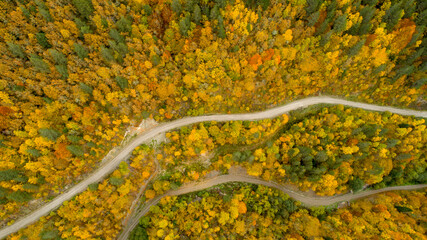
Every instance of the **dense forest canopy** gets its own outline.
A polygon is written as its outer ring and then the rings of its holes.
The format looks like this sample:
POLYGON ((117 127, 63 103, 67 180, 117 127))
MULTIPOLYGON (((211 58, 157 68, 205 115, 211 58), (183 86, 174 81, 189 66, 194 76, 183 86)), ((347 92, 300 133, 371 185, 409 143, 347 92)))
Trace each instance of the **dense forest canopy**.
POLYGON ((141 218, 138 225, 133 231, 129 239, 179 239, 183 236, 187 239, 294 239, 298 240, 307 239, 369 239, 378 237, 382 239, 392 238, 403 239, 424 239, 426 230, 422 223, 425 216, 426 202, 425 191, 417 192, 391 192, 377 195, 368 199, 358 200, 348 207, 337 209, 333 206, 306 208, 278 190, 261 186, 235 183, 235 184, 220 185, 208 190, 180 196, 169 196, 162 198, 159 204, 152 207, 147 215, 141 218))
MULTIPOLYGON (((190 116, 215 113, 253 112, 313 95, 330 95, 363 102, 425 110, 427 106, 426 37, 427 2, 420 0, 293 0, 46 0, 0 1, 0 225, 5 225, 26 210, 52 198, 93 171, 111 148, 120 144, 127 127, 137 124, 141 119, 150 117, 159 122, 190 116)), ((387 185, 425 181, 425 139, 425 121, 418 119, 408 119, 398 116, 364 115, 355 111, 365 120, 348 119, 335 113, 318 114, 320 118, 328 118, 336 114, 343 127, 317 126, 319 143, 314 146, 283 136, 252 150, 228 152, 217 156, 216 168, 224 170, 233 163, 244 165, 247 158, 254 157, 248 172, 266 179, 285 177, 307 189, 323 190, 328 195, 370 184, 380 187, 387 185), (340 145, 339 149, 327 147, 333 141, 340 145), (269 156, 268 162, 261 161, 263 154, 269 156), (343 133, 344 129, 353 131, 351 136, 343 133), (276 165, 274 160, 278 153, 280 158, 276 165)), ((198 143, 180 152, 184 158, 198 156, 205 146, 210 152, 215 143, 198 143)), ((317 120, 312 118, 293 125, 288 134, 313 138, 301 130, 317 120)), ((263 126, 245 140, 255 144, 263 134, 262 129, 277 130, 282 119, 270 128, 263 126)), ((122 178, 127 174, 112 175, 109 181, 114 187, 126 184, 122 178)), ((200 176, 194 167, 187 176, 194 180, 200 176)), ((137 167, 146 170, 144 180, 151 169, 146 163, 137 167)), ((159 158, 169 159, 171 154, 167 148, 159 158)), ((241 140, 230 138, 225 142, 234 143, 241 140)), ((176 184, 183 182, 167 179, 176 184)))
POLYGON ((427 183, 426 161, 427 141, 426 119, 402 116, 388 112, 378 113, 339 105, 330 107, 315 107, 311 109, 296 111, 272 120, 268 119, 257 122, 235 121, 222 123, 216 122, 208 122, 171 132, 166 135, 171 141, 164 144, 164 168, 172 172, 167 180, 179 185, 189 179, 194 181, 191 171, 206 172, 216 170, 226 173, 231 166, 238 165, 245 167, 250 175, 277 182, 297 184, 301 190, 310 189, 321 195, 331 195, 343 193, 350 190, 357 191, 368 185, 378 188, 395 185, 427 183), (210 166, 193 166, 188 163, 195 163, 207 153, 215 153, 210 166), (181 175, 183 164, 186 170, 181 175))

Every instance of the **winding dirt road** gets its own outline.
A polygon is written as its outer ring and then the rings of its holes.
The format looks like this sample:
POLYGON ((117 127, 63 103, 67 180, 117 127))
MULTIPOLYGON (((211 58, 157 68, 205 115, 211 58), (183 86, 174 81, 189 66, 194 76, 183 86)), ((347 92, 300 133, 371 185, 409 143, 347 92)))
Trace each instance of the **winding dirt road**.
POLYGON ((135 214, 119 236, 117 240, 126 240, 131 232, 138 224, 140 218, 149 212, 151 206, 156 205, 160 200, 162 198, 166 196, 176 196, 203 190, 217 185, 232 182, 242 182, 262 185, 275 188, 285 193, 294 199, 301 202, 307 207, 320 206, 325 206, 345 201, 351 201, 371 195, 383 192, 397 190, 410 190, 421 189, 427 187, 427 184, 401 186, 389 187, 381 189, 364 191, 354 194, 350 193, 346 194, 328 197, 311 197, 305 196, 299 192, 292 191, 284 186, 274 182, 264 180, 247 175, 237 174, 228 174, 219 176, 199 182, 190 183, 178 189, 169 191, 162 195, 157 196, 147 202, 145 206, 135 214))
POLYGON ((143 143, 146 143, 159 134, 187 125, 208 121, 222 121, 245 120, 251 121, 269 118, 273 118, 290 111, 322 103, 329 104, 339 104, 375 111, 387 111, 398 114, 427 118, 427 111, 420 111, 375 105, 350 101, 323 96, 311 97, 295 101, 285 105, 260 112, 240 114, 230 114, 212 115, 193 117, 187 117, 170 122, 161 124, 139 135, 134 139, 122 148, 116 156, 102 165, 85 179, 37 210, 18 220, 15 223, 0 230, 0 239, 1 239, 36 221, 41 217, 58 208, 65 201, 70 199, 77 194, 87 189, 88 185, 99 181, 116 169, 120 162, 128 158, 136 147, 143 143))

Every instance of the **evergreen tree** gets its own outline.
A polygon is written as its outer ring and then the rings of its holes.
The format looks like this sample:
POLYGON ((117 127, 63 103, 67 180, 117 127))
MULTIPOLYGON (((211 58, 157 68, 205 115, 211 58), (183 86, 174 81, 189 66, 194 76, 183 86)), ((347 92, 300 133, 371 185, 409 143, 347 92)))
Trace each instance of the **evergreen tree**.
POLYGON ((404 13, 404 10, 401 8, 402 2, 398 2, 398 3, 393 4, 386 12, 382 19, 382 21, 386 23, 387 25, 387 30, 392 30, 393 28, 398 22, 402 17, 404 13))
POLYGON ((325 22, 324 20, 316 30, 315 35, 316 36, 317 36, 324 33, 328 27, 329 26, 329 22, 325 20, 325 22))
POLYGON ((227 0, 215 0, 215 4, 220 8, 224 8, 226 6, 227 2, 227 0))
POLYGON ((218 28, 218 37, 223 38, 225 38, 226 37, 224 25, 223 23, 219 25, 218 28))
POLYGON ((372 71, 372 74, 375 75, 376 75, 385 70, 387 66, 386 64, 383 64, 379 66, 372 71))
POLYGON ((110 61, 114 61, 114 58, 112 50, 102 46, 100 52, 101 50, 101 54, 105 61, 110 62, 110 61))
POLYGON ((20 6, 20 8, 23 14, 27 19, 28 20, 29 20, 31 15, 29 10, 23 6, 20 6))
POLYGON ((81 35, 82 37, 85 33, 86 34, 92 33, 90 26, 85 22, 79 18, 77 18, 74 20, 76 24, 78 29, 80 30, 81 35))
POLYGON ((218 36, 223 39, 226 37, 226 34, 224 25, 222 16, 219 16, 218 21, 218 36))
POLYGON ((415 19, 415 24, 416 22, 417 26, 426 26, 427 24, 427 8, 422 11, 420 11, 415 19))
POLYGON ((427 78, 423 77, 425 78, 422 78, 414 82, 412 85, 413 88, 420 89, 422 87, 427 85, 427 78))
POLYGON ((311 27, 315 25, 319 18, 320 14, 320 12, 318 11, 314 13, 313 13, 309 16, 307 20, 308 20, 308 22, 307 26, 311 27))
POLYGON ((362 0, 362 4, 365 5, 369 5, 371 7, 375 7, 377 4, 379 0, 362 0))
POLYGON ((119 43, 114 47, 114 51, 115 50, 123 57, 127 56, 126 55, 129 51, 127 45, 124 43, 119 43))
POLYGON ((179 22, 179 26, 181 35, 186 36, 188 36, 188 32, 190 29, 191 23, 189 15, 186 16, 181 18, 179 22))
POLYGON ((79 58, 83 60, 84 58, 88 57, 88 50, 84 47, 81 45, 77 43, 74 43, 74 50, 78 56, 79 58))
POLYGON ((117 177, 110 177, 109 180, 110 184, 114 185, 115 186, 119 186, 125 182, 125 180, 121 178, 117 177))
POLYGON ((354 46, 350 48, 348 54, 350 57, 353 56, 354 56, 359 53, 359 52, 364 45, 366 41, 366 39, 361 39, 361 40, 357 42, 354 46))
POLYGON ((131 233, 130 238, 128 239, 133 240, 149 240, 149 237, 145 228, 140 225, 138 225, 131 233))
POLYGON ((48 40, 45 35, 45 33, 41 32, 35 34, 37 40, 40 45, 46 49, 51 48, 52 46, 48 41, 48 40))
POLYGON ((88 189, 91 191, 96 191, 98 189, 99 185, 99 183, 93 183, 88 185, 88 189))
POLYGON ((15 44, 11 42, 7 42, 8 48, 11 53, 16 57, 18 57, 23 59, 27 56, 26 55, 23 50, 21 46, 17 44, 15 44))
POLYGON ((210 12, 210 19, 211 21, 218 18, 219 14, 219 9, 217 5, 214 5, 214 6, 210 12))
POLYGON ((334 23, 334 27, 333 28, 334 32, 339 33, 343 32, 345 30, 347 21, 347 14, 345 14, 338 17, 337 18, 334 23))
POLYGON ((337 6, 337 2, 336 0, 332 0, 332 1, 327 7, 326 14, 327 12, 326 20, 324 21, 329 22, 330 22, 334 19, 336 11, 337 6))
POLYGON ((67 135, 67 139, 73 143, 77 144, 82 138, 80 136, 76 135, 67 135))
POLYGON ((93 88, 90 86, 82 82, 79 83, 80 89, 81 89, 86 93, 92 95, 93 91, 93 88))
POLYGON ((176 14, 177 16, 181 16, 180 15, 182 11, 182 6, 180 0, 173 0, 171 4, 172 11, 173 10, 176 14))
POLYGON ((308 16, 318 11, 322 3, 322 1, 320 0, 307 0, 306 3, 307 5, 305 9, 306 11, 306 15, 308 16))
POLYGON ((40 188, 39 186, 35 184, 34 184, 27 183, 23 184, 23 189, 25 190, 36 191, 40 188))
POLYGON ((360 27, 360 23, 355 23, 357 24, 353 24, 351 28, 349 30, 348 29, 346 33, 353 35, 358 35, 358 32, 360 27))
POLYGON ((19 171, 14 169, 9 169, 5 170, 0 170, 0 182, 3 181, 9 181, 14 179, 18 177, 19 175, 19 171))
POLYGON ((74 145, 69 145, 65 148, 68 150, 74 155, 78 157, 82 157, 84 156, 84 152, 82 148, 80 147, 82 146, 74 145))
POLYGON ((41 156, 40 152, 36 149, 27 149, 26 152, 35 157, 39 157, 41 156))
POLYGON ((116 24, 118 31, 123 32, 131 32, 132 28, 132 22, 128 19, 122 16, 119 21, 116 22, 116 24))
POLYGON ((363 35, 368 33, 371 27, 371 20, 373 17, 375 13, 375 7, 371 6, 366 6, 368 7, 364 7, 360 12, 361 17, 362 15, 362 21, 360 24, 359 31, 358 29, 359 35, 363 35))
POLYGON ((319 43, 320 46, 325 46, 326 44, 327 43, 328 43, 333 33, 332 29, 331 31, 330 31, 325 34, 323 34, 321 39, 319 43))
POLYGON ((147 4, 142 7, 146 16, 150 16, 152 13, 152 9, 150 5, 147 4))
POLYGON ((6 196, 10 201, 19 202, 26 202, 32 199, 32 198, 30 193, 18 190, 11 193, 6 196))
POLYGON ((393 83, 398 79, 404 76, 405 75, 409 76, 410 75, 416 70, 415 66, 411 65, 408 65, 401 67, 397 69, 395 74, 391 81, 393 83))
POLYGON ((122 90, 126 89, 128 86, 128 80, 125 78, 121 76, 116 76, 115 79, 117 83, 121 89, 122 90))
POLYGON ((39 8, 39 12, 41 16, 42 15, 46 20, 46 21, 51 22, 53 22, 53 19, 49 11, 49 10, 43 8, 39 8))
POLYGON ((60 73, 63 79, 67 79, 68 77, 68 70, 66 65, 55 65, 56 70, 60 73))
POLYGON ((195 4, 192 16, 193 17, 193 21, 197 24, 200 24, 200 22, 202 18, 201 13, 201 9, 198 4, 195 4))
POLYGON ((403 6, 404 14, 403 18, 410 18, 412 15, 416 10, 416 5, 415 0, 403 0, 403 6))
POLYGON ((258 3, 261 7, 263 11, 267 10, 270 5, 270 0, 259 0, 258 3))
POLYGON ((61 132, 60 134, 57 130, 46 128, 41 128, 43 129, 39 129, 39 133, 41 136, 46 138, 52 141, 56 141, 57 138, 61 136, 61 132))
POLYGON ((50 69, 48 64, 45 62, 44 62, 42 58, 37 55, 33 54, 29 57, 30 61, 37 70, 43 73, 50 73, 50 69))
POLYGON ((58 230, 44 230, 40 232, 40 236, 39 234, 41 240, 47 240, 58 239, 62 239, 59 236, 58 230))
POLYGON ((208 5, 201 5, 202 14, 208 17, 210 16, 210 9, 208 5))
POLYGON ((49 53, 52 57, 55 63, 59 65, 66 65, 67 63, 67 59, 65 55, 58 51, 54 49, 49 49, 48 51, 49 53))
POLYGON ((426 26, 416 26, 416 30, 412 37, 410 42, 408 43, 406 47, 409 47, 416 43, 417 41, 422 39, 424 33, 425 27, 426 26))
POLYGON ((355 192, 359 191, 363 189, 364 184, 363 180, 359 179, 361 178, 355 177, 353 180, 349 181, 349 185, 354 192, 355 192))
POLYGON ((408 56, 404 62, 405 65, 413 65, 414 62, 418 59, 423 56, 426 56, 425 49, 426 51, 426 47, 418 47, 413 53, 408 56))
POLYGON ((185 3, 185 11, 190 12, 192 12, 194 8, 194 5, 196 5, 196 0, 186 0, 184 1, 185 3))
POLYGON ((124 38, 116 29, 112 28, 109 32, 109 36, 117 42, 124 42, 124 38))
POLYGON ((47 6, 40 0, 36 0, 35 2, 38 7, 38 10, 40 14, 41 15, 47 20, 45 21, 51 22, 53 21, 52 17, 47 6))
POLYGON ((88 19, 91 14, 93 13, 94 9, 93 5, 91 0, 72 0, 73 4, 82 17, 83 17, 86 19, 88 19))

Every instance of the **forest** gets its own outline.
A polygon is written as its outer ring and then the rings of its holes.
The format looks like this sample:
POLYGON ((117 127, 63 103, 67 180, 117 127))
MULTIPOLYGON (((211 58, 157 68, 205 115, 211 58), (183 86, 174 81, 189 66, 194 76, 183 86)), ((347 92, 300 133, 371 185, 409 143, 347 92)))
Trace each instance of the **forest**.
MULTIPOLYGON (((113 239, 124 228, 128 214, 133 210, 129 207, 135 202, 142 205, 157 196, 178 188, 184 184, 204 179, 208 173, 217 171, 225 175, 230 167, 240 165, 250 175, 282 184, 295 186, 302 191, 312 190, 319 195, 332 195, 359 191, 365 188, 382 188, 387 186, 426 183, 426 163, 425 159, 427 134, 425 119, 403 116, 386 112, 381 113, 341 106, 317 105, 306 109, 294 111, 276 118, 256 121, 205 122, 166 133, 169 142, 163 143, 156 148, 148 145, 143 145, 137 148, 128 162, 122 162, 117 170, 110 175, 107 180, 89 186, 89 189, 73 198, 47 217, 12 236, 10 239, 26 238, 31 239, 51 234, 59 239, 73 237, 78 239, 93 238, 113 239), (160 174, 147 184, 145 180, 153 174, 155 162, 158 162, 161 169, 160 174), (141 187, 146 191, 140 192, 141 187)), ((166 197, 161 203, 171 202, 169 208, 191 213, 194 211, 173 205, 177 197, 166 197)), ((214 218, 206 216, 205 222, 201 222, 201 227, 209 234, 218 234, 209 225, 214 218)), ((265 211, 280 211, 287 207, 264 204, 265 211)), ((159 229, 154 222, 141 224, 145 230, 149 225, 154 229, 159 229)), ((279 228, 272 236, 283 234, 288 230, 279 228)), ((196 198, 203 201, 208 201, 208 197, 201 193, 196 198)), ((271 199, 266 196, 253 199, 251 206, 262 199, 271 199)), ((168 213, 167 217, 179 217, 184 213, 168 213)), ((282 193, 279 199, 293 201, 282 193)), ((144 239, 145 233, 138 233, 137 239, 144 239)), ((349 206, 356 210, 360 206, 353 203, 349 206)), ((211 204, 226 204, 212 200, 211 204)), ((190 235, 198 233, 185 232, 180 234, 190 235)), ((153 231, 150 239, 158 235, 153 231)), ((238 201, 250 198, 246 195, 238 201)), ((212 199, 222 199, 217 196, 211 196, 212 199)), ((225 195, 215 190, 215 194, 225 195)), ((270 216, 275 223, 274 215, 270 216)), ((228 193, 236 192, 229 189, 228 193)), ((260 189, 267 188, 259 185, 260 189)))
POLYGON ((426 229, 423 225, 427 201, 425 191, 409 191, 389 192, 353 202, 347 207, 328 206, 307 208, 276 189, 268 188, 263 186, 237 183, 220 185, 204 191, 178 196, 169 196, 162 198, 159 204, 151 207, 150 212, 139 220, 139 224, 131 234, 130 240, 143 239, 180 239, 185 236, 189 239, 293 239, 297 240, 314 239, 425 239, 426 229))
POLYGON ((55 239, 113 239, 120 231, 124 223, 126 223, 128 214, 130 213, 133 202, 139 198, 141 190, 145 190, 146 181, 155 169, 153 158, 154 149, 145 145, 134 150, 133 155, 129 162, 122 162, 119 167, 103 181, 89 185, 88 189, 82 193, 77 195, 73 199, 64 202, 62 206, 28 227, 22 229, 17 233, 11 235, 7 238, 13 240, 34 239, 41 239, 46 240, 55 239))
MULTIPOLYGON (((188 116, 218 113, 235 113, 259 111, 309 96, 328 95, 363 102, 425 110, 427 106, 426 45, 427 4, 420 0, 258 0, 17 0, 0 2, 0 172, 0 226, 4 227, 26 212, 37 208, 81 180, 99 166, 103 157, 123 140, 126 129, 148 118, 163 122, 188 116)), ((211 170, 226 172, 229 167, 237 164, 245 167, 251 175, 280 182, 291 182, 303 190, 311 189, 324 196, 360 189, 365 185, 376 187, 426 182, 426 120, 388 114, 367 113, 354 109, 332 107, 302 120, 296 120, 289 116, 252 123, 209 123, 168 133, 169 143, 161 153, 143 146, 149 159, 133 168, 130 160, 103 182, 112 194, 101 199, 127 195, 117 191, 121 186, 133 193, 122 203, 118 203, 110 217, 112 233, 118 231, 111 216, 125 217, 114 211, 125 211, 136 196, 142 181, 151 175, 155 157, 166 170, 189 163, 183 172, 166 172, 150 196, 178 187, 184 182, 196 180, 211 170), (193 162, 206 154, 214 154, 212 164, 205 166, 193 162), (244 149, 234 145, 254 145, 244 149), (261 141, 270 135, 271 141, 261 141)), ((67 210, 68 214, 93 202, 86 200, 102 193, 87 191, 67 210)), ((79 222, 79 227, 69 231, 77 238, 85 238, 87 233, 101 235, 85 228, 91 224, 79 222)), ((68 219, 57 226, 49 225, 46 230, 61 226, 68 231, 74 220, 68 219)), ((88 208, 93 215, 96 208, 103 209, 106 200, 88 208)), ((35 236, 44 229, 37 222, 38 231, 27 231, 35 236)), ((49 234, 42 239, 52 239, 49 234)), ((133 157, 140 156, 137 150, 133 157)))
POLYGON ((207 122, 167 133, 170 142, 164 143, 161 164, 168 171, 163 178, 175 185, 196 180, 212 170, 226 173, 231 166, 239 165, 245 168, 249 175, 286 184, 297 185, 301 191, 313 190, 320 195, 332 195, 344 193, 350 190, 356 192, 369 185, 372 189, 396 185, 427 183, 426 161, 427 141, 426 119, 403 116, 386 112, 381 113, 341 106, 321 106, 295 111, 275 119, 267 119, 256 122, 242 121, 222 122, 207 122))

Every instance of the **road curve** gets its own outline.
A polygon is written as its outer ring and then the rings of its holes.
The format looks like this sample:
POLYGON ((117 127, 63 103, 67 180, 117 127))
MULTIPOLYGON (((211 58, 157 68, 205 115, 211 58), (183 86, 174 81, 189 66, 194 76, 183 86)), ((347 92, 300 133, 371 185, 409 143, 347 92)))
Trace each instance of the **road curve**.
POLYGON ((295 101, 288 104, 260 112, 239 114, 228 114, 212 115, 192 117, 187 117, 169 122, 160 124, 148 131, 142 133, 122 148, 116 156, 107 162, 103 164, 86 178, 42 207, 20 219, 11 225, 0 230, 0 239, 1 239, 36 221, 41 217, 58 208, 65 201, 70 199, 77 194, 87 189, 88 185, 99 181, 116 169, 120 162, 128 158, 134 149, 141 144, 147 142, 157 135, 186 125, 208 121, 222 121, 245 120, 249 121, 258 120, 269 118, 273 118, 290 111, 322 103, 327 104, 339 104, 374 111, 387 111, 398 114, 427 118, 427 111, 420 111, 383 106, 349 101, 341 99, 324 96, 310 97, 295 101))
POLYGON ((383 192, 397 190, 413 190, 427 187, 427 184, 400 186, 389 187, 375 190, 364 191, 354 194, 350 193, 346 194, 328 197, 322 197, 318 196, 314 197, 304 196, 299 192, 291 191, 284 186, 271 181, 267 181, 247 175, 240 175, 229 174, 216 177, 200 182, 191 183, 178 189, 169 191, 162 195, 157 196, 149 201, 147 203, 129 222, 118 238, 118 240, 126 240, 131 232, 137 225, 141 217, 148 213, 150 207, 157 204, 160 200, 162 198, 166 196, 174 196, 186 194, 192 192, 200 191, 204 189, 212 187, 216 185, 232 182, 242 182, 262 185, 275 188, 285 193, 294 199, 301 202, 307 207, 320 206, 325 206, 344 201, 351 201, 371 195, 383 192))

